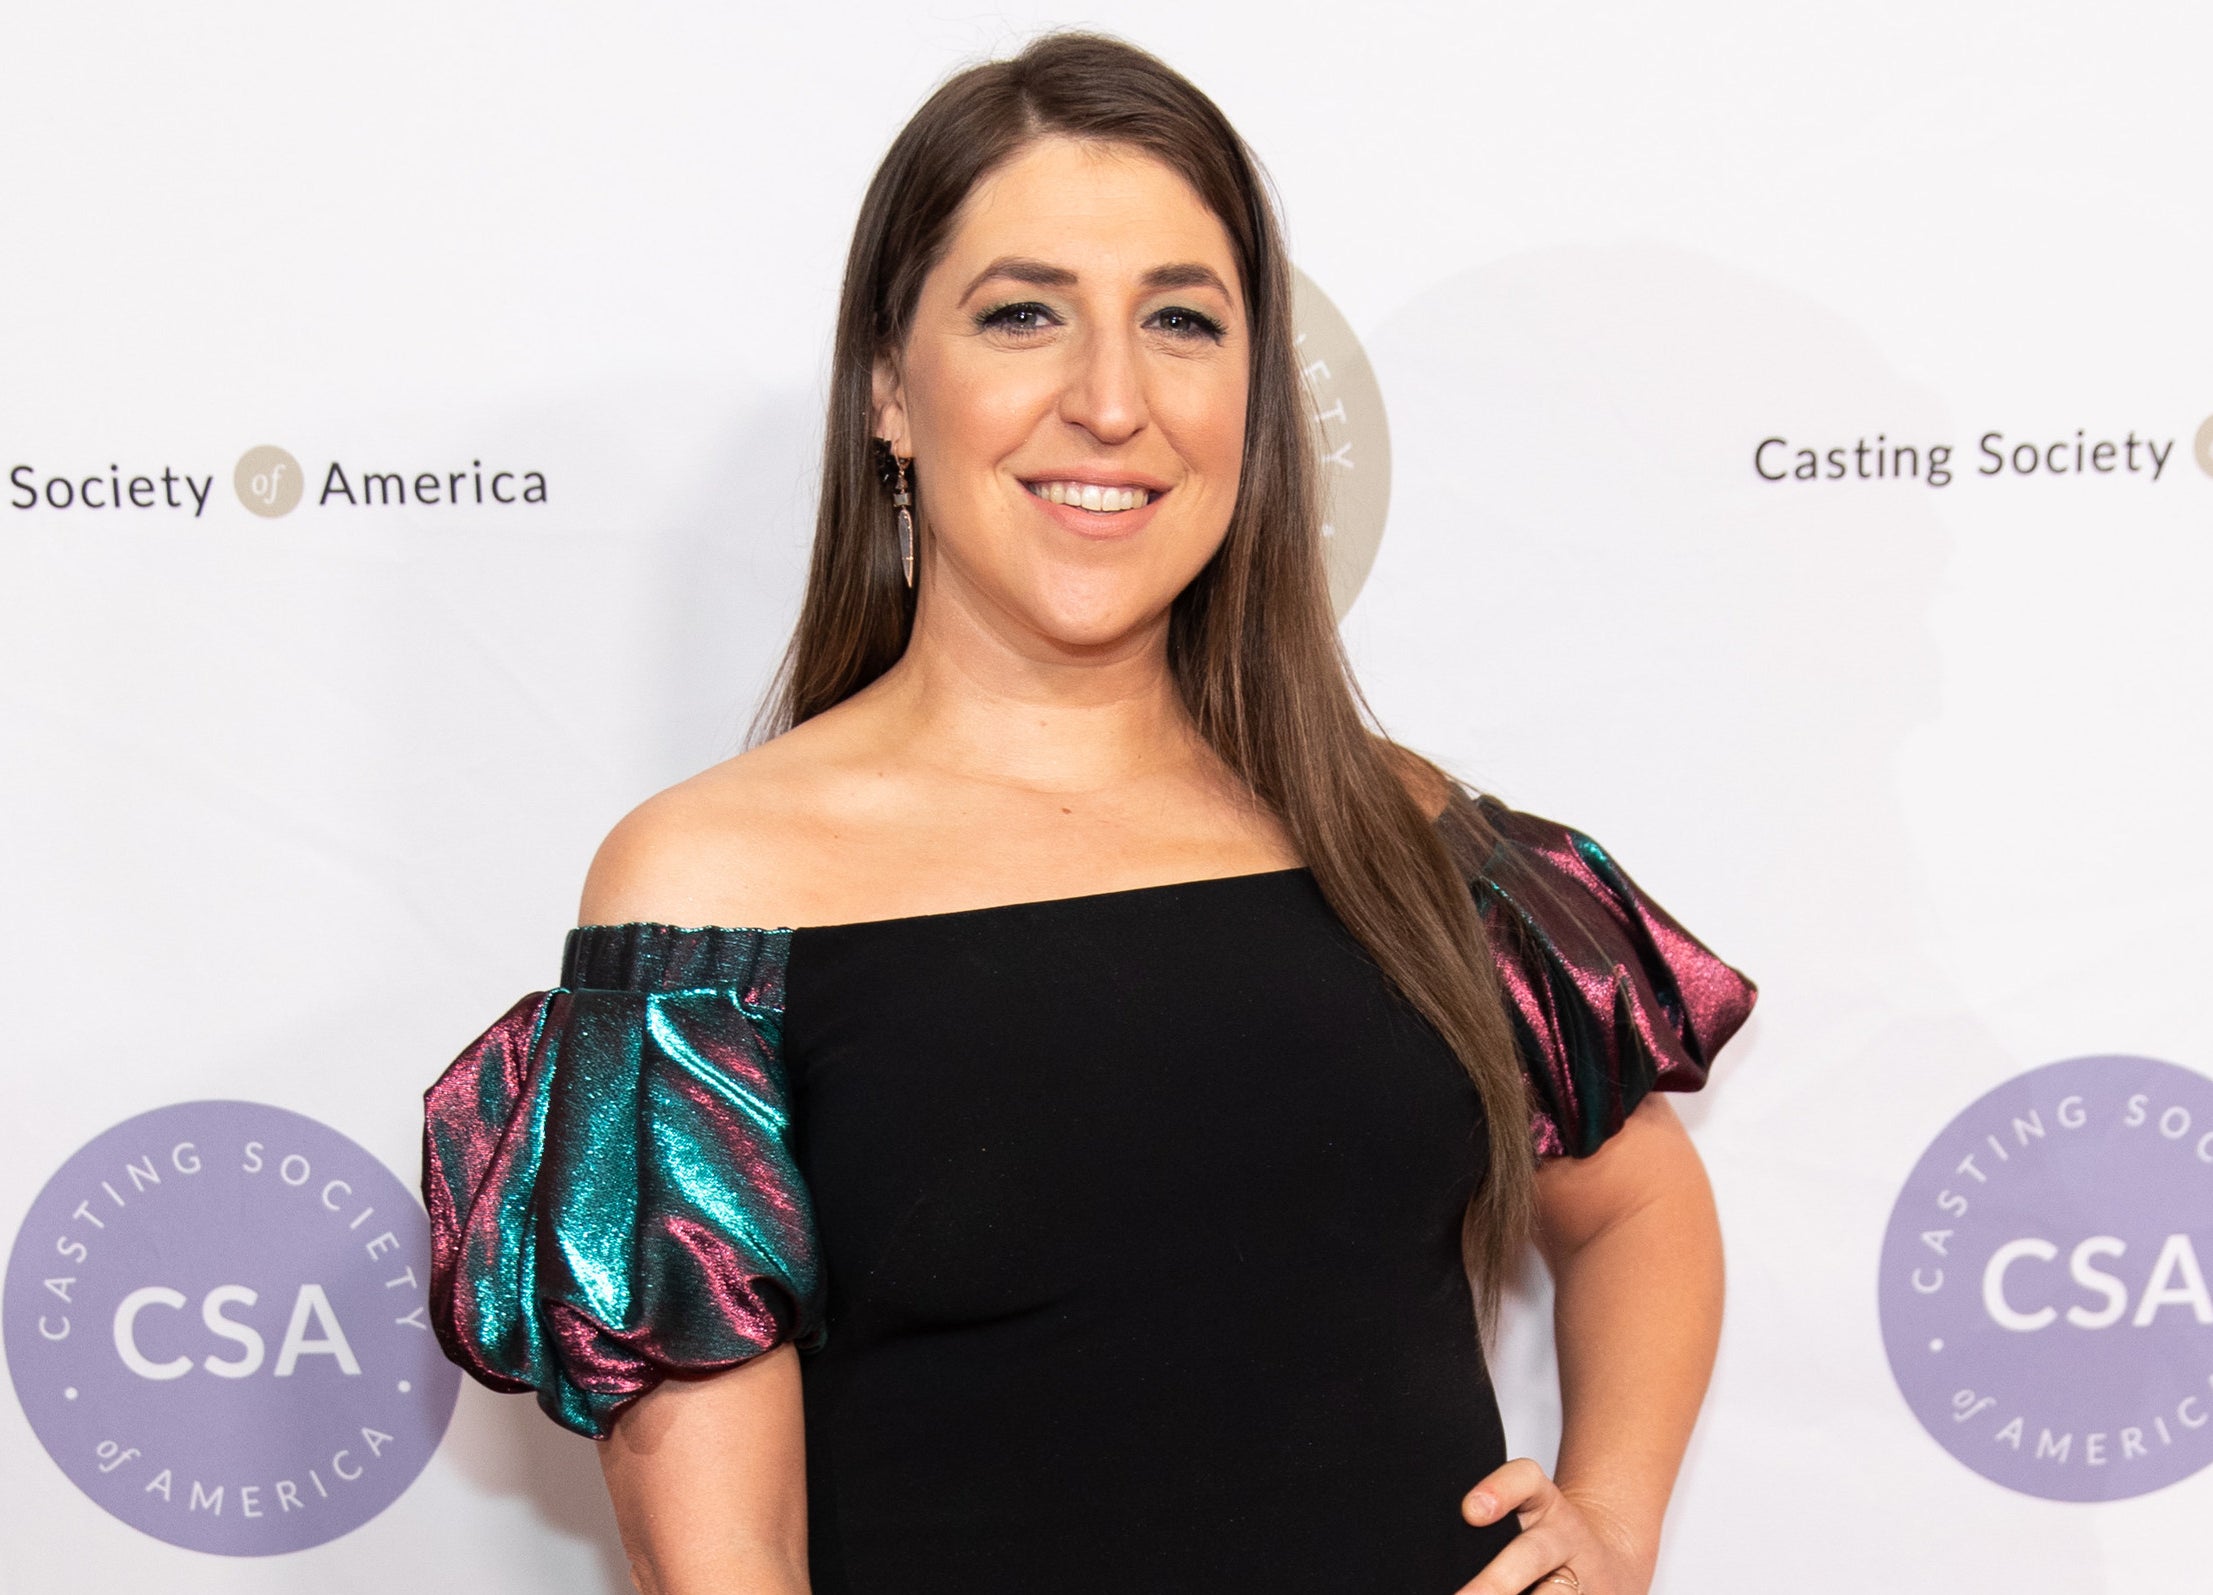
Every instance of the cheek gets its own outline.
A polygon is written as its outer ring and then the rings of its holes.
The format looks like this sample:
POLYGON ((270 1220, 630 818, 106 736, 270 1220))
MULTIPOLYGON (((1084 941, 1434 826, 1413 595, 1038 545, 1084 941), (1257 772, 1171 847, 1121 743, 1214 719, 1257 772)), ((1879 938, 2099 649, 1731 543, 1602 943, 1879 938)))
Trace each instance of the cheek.
POLYGON ((1248 393, 1242 372, 1205 372, 1175 386, 1155 412, 1175 442, 1178 454, 1203 483, 1207 498, 1218 501, 1224 519, 1237 490, 1244 452, 1248 393))
POLYGON ((1058 387, 1044 360, 1011 361, 993 351, 970 347, 947 350, 909 367, 909 401, 916 446, 944 468, 935 474, 935 485, 951 494, 965 494, 985 486, 979 475, 1016 450, 1035 430, 1041 417, 1050 413, 1058 387))

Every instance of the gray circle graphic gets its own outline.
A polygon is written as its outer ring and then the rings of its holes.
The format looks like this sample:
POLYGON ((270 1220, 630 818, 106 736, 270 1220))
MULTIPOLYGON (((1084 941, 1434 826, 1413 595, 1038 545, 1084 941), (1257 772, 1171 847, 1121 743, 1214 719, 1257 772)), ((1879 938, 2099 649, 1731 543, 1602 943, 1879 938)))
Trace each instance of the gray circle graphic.
POLYGON ((2213 415, 2209 415, 2201 424, 2195 435, 2193 453, 2198 464, 2209 476, 2213 476, 2213 415))
POLYGON ((441 1355, 427 1318, 428 1218, 410 1190, 366 1150, 316 1119, 251 1101, 198 1101, 159 1107, 108 1129, 66 1160, 35 1199, 12 1248, 0 1301, 10 1379, 35 1435, 61 1470, 107 1513, 170 1544, 221 1555, 258 1556, 306 1549, 345 1534, 383 1511, 412 1483, 440 1442, 455 1404, 460 1372, 441 1355))
POLYGON ((1314 426, 1323 495, 1324 553, 1333 606, 1339 620, 1350 610, 1373 563, 1387 520, 1391 470, 1389 434, 1380 386, 1365 350, 1339 310, 1309 277, 1293 268, 1293 309, 1297 359, 1314 426))
POLYGON ((234 469, 234 489, 242 505, 252 513, 265 518, 277 518, 290 513, 300 502, 304 488, 304 478, 297 460, 287 451, 275 445, 262 445, 251 449, 241 456, 234 469))

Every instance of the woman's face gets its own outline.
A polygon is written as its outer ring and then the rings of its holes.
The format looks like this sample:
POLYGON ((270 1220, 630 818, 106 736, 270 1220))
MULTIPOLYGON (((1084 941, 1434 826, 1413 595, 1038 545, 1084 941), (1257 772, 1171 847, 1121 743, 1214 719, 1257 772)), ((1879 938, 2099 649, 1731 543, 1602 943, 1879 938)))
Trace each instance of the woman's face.
POLYGON ((958 216, 945 254, 924 281, 906 344, 876 372, 877 431, 913 464, 923 529, 917 579, 923 614, 949 604, 1019 647, 1078 653, 1112 647, 1155 624, 1223 539, 1239 489, 1248 387, 1248 330, 1232 245, 1220 222, 1176 172, 1131 148, 1049 137, 1031 145, 976 186, 958 216))

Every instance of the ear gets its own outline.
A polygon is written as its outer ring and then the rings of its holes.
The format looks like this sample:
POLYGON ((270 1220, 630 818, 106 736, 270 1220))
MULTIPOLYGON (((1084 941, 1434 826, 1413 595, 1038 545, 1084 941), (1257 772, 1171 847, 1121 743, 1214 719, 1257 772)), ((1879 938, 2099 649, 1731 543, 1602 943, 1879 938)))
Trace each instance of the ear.
POLYGON ((872 371, 872 407, 874 436, 886 440, 897 455, 911 457, 913 451, 909 435, 903 382, 895 355, 887 353, 878 357, 872 371))

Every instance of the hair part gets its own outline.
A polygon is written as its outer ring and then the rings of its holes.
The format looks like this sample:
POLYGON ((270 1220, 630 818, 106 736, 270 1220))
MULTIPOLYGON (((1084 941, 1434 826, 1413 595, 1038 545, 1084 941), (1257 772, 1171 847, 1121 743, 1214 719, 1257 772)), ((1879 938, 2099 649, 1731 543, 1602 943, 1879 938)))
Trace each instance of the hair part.
POLYGON ((1200 737, 1282 824, 1336 914, 1403 997, 1446 1041, 1479 1090, 1488 1123, 1489 1165, 1466 1214, 1464 1252, 1486 1330, 1532 1223, 1534 1192, 1527 1088, 1463 865, 1494 845, 1482 819, 1434 766, 1383 738, 1354 682, 1330 604, 1322 552, 1320 493, 1305 389, 1295 359, 1290 267, 1275 209, 1257 161, 1219 109, 1189 81, 1150 54, 1108 36, 1062 31, 1037 38, 1016 56, 957 73, 903 127, 868 187, 848 257, 836 329, 816 535, 801 613, 754 737, 775 735, 840 703, 888 671, 905 650, 915 617, 885 506, 886 451, 873 434, 875 366, 905 343, 924 279, 941 258, 964 201, 982 180, 1041 136, 1074 137, 1141 151, 1181 175, 1230 235, 1251 327, 1249 389, 1240 492, 1221 546, 1172 604, 1166 645, 1171 676, 1200 737), (1454 795, 1443 828, 1409 794, 1408 776, 1454 795))

